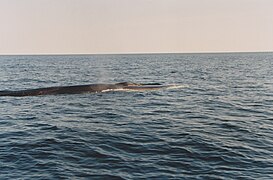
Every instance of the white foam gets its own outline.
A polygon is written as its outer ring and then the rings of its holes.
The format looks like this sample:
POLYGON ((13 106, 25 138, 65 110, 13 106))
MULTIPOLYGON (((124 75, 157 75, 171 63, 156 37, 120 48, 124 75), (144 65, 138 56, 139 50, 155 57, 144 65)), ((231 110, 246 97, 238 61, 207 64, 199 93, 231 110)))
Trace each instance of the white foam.
POLYGON ((180 85, 176 84, 172 84, 170 85, 162 86, 162 88, 154 89, 147 89, 149 88, 145 89, 140 88, 138 89, 139 88, 133 89, 120 88, 118 89, 109 89, 103 90, 100 92, 104 92, 119 91, 132 92, 147 91, 152 91, 166 89, 173 89, 186 88, 190 86, 186 85, 180 85))
POLYGON ((185 88, 190 87, 187 85, 180 85, 175 84, 171 85, 169 85, 169 86, 165 88, 167 89, 172 89, 185 88))

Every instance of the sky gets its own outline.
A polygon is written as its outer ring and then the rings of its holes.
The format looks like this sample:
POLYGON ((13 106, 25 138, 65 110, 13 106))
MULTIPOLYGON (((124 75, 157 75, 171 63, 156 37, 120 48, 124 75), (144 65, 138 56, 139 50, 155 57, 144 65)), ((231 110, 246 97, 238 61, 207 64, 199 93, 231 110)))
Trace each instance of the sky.
POLYGON ((91 54, 148 53, 183 53, 206 52, 232 52, 273 51, 273 0, 0 0, 0 54, 91 54))

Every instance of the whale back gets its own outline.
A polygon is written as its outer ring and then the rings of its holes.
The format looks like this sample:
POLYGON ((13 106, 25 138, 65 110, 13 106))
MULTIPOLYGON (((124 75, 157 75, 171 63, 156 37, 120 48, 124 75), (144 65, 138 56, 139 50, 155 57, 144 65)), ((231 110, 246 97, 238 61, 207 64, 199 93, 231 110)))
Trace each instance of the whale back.
POLYGON ((98 92, 113 91, 111 90, 118 91, 126 90, 133 91, 137 91, 154 90, 168 88, 177 88, 182 86, 172 85, 163 85, 156 83, 145 84, 141 84, 129 82, 120 82, 122 83, 110 84, 91 84, 87 85, 65 86, 52 87, 42 88, 32 89, 17 91, 0 91, 0 96, 32 96, 47 95, 68 94, 74 94, 89 93, 93 92, 94 93, 98 92))

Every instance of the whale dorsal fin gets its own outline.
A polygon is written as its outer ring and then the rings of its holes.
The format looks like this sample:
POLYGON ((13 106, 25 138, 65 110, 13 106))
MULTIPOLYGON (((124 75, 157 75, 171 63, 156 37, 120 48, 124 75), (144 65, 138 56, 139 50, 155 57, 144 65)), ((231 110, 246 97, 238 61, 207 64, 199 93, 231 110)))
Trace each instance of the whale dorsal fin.
POLYGON ((140 86, 141 84, 134 83, 130 82, 122 82, 114 84, 116 85, 129 86, 140 86))

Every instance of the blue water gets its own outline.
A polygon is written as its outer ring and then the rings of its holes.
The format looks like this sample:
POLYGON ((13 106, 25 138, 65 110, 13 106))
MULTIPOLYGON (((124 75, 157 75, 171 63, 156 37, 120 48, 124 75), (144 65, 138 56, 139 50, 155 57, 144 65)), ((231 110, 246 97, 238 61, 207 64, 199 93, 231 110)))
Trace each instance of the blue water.
POLYGON ((88 94, 64 95, 29 97, 0 97, 0 179, 191 179, 273 179, 273 53, 236 53, 234 54, 167 54, 133 55, 34 56, 0 56, 0 90, 15 90, 64 85, 72 85, 98 83, 113 83, 127 81, 142 83, 184 84, 186 88, 139 92, 111 92, 88 94))

